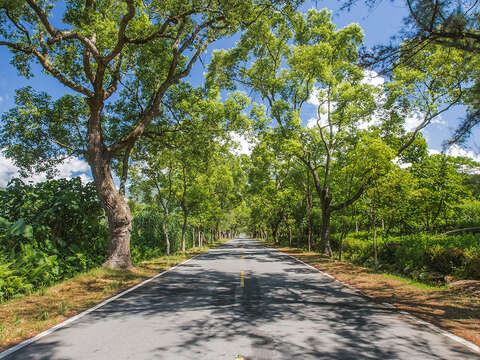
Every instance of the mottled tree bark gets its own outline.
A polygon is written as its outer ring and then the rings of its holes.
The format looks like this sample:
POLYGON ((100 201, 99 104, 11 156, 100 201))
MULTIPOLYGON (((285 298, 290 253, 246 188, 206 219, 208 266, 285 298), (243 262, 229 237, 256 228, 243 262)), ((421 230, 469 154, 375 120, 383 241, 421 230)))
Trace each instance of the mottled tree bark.
POLYGON ((130 255, 130 234, 132 227, 132 216, 126 198, 118 192, 113 181, 111 165, 112 159, 110 154, 103 143, 100 124, 100 118, 103 107, 103 101, 97 101, 91 100, 89 104, 91 111, 91 115, 89 120, 88 137, 88 161, 91 168, 98 196, 107 216, 109 224, 109 254, 107 259, 103 265, 109 268, 120 268, 124 269, 133 267, 130 255))

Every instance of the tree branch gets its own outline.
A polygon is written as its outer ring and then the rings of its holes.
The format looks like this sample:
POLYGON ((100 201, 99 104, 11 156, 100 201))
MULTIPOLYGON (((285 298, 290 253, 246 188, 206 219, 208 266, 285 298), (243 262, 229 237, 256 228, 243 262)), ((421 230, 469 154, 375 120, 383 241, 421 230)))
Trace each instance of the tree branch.
POLYGON ((125 34, 128 23, 131 21, 135 14, 134 0, 125 0, 127 4, 128 10, 126 14, 122 18, 119 29, 118 34, 118 38, 117 43, 114 48, 110 53, 111 54, 106 55, 104 59, 105 63, 109 63, 113 59, 121 52, 127 40, 127 38, 125 34))
POLYGON ((50 35, 48 42, 49 45, 52 45, 59 41, 71 39, 76 39, 82 42, 89 50, 92 54, 97 60, 97 61, 101 60, 101 56, 97 49, 95 45, 91 40, 79 33, 72 31, 60 31, 54 28, 48 19, 47 15, 37 4, 34 0, 25 0, 35 13, 47 31, 50 35))

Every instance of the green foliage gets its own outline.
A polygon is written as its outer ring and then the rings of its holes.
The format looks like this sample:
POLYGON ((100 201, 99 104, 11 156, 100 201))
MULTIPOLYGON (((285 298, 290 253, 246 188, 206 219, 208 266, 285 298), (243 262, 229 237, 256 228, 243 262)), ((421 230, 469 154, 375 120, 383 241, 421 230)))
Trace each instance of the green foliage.
MULTIPOLYGON (((161 228, 163 219, 162 210, 154 205, 148 205, 136 213, 134 215, 131 237, 131 254, 133 262, 138 262, 160 256, 165 254, 165 238, 161 228)), ((167 215, 167 231, 169 235, 171 253, 181 250, 182 245, 181 241, 182 221, 182 215, 177 213, 167 215)), ((186 238, 187 248, 194 246, 192 238, 192 229, 190 226, 187 231, 186 238)))
MULTIPOLYGON (((108 232, 103 211, 96 197, 96 192, 93 183, 84 184, 78 178, 71 180, 52 180, 34 185, 27 185, 16 179, 5 189, 0 189, 0 302, 22 294, 27 294, 79 273, 101 265, 105 260, 107 254, 106 243, 108 232)), ((131 247, 132 259, 137 262, 165 254, 165 240, 161 231, 162 215, 161 209, 154 206, 144 206, 131 202, 136 210, 134 214, 131 247)), ((181 249, 181 229, 182 225, 181 214, 173 213, 167 220, 167 229, 170 233, 171 249, 174 252, 181 249)), ((194 246, 190 227, 187 233, 187 247, 194 246)))
MULTIPOLYGON (((102 240, 107 236, 102 207, 97 198, 93 182, 83 185, 78 177, 72 180, 61 179, 57 180, 52 180, 34 185, 27 185, 16 178, 6 189, 0 189, 1 217, 14 224, 6 234, 0 243, 1 252, 19 252, 21 244, 30 244, 36 249, 43 251, 48 254, 57 255, 61 261, 76 267, 82 262, 82 253, 89 259, 88 268, 94 266, 102 261, 106 250, 102 240)), ((63 269, 62 273, 68 274, 69 269, 63 269)))
POLYGON ((51 284, 58 280, 68 278, 80 271, 84 271, 103 263, 106 254, 105 241, 108 234, 102 209, 97 199, 95 188, 92 183, 84 185, 77 178, 72 180, 52 180, 34 185, 28 185, 17 179, 13 180, 7 188, 0 190, 0 255, 0 296, 3 301, 17 294, 27 293, 51 284))
MULTIPOLYGON (((478 235, 466 234, 453 236, 439 235, 428 235, 424 234, 401 236, 385 236, 379 231, 377 242, 381 269, 395 272, 410 276, 417 280, 443 281, 444 275, 451 275, 463 278, 480 279, 480 244, 478 235)), ((345 258, 357 264, 373 267, 374 263, 373 254, 373 242, 371 232, 359 232, 348 235, 344 241, 343 249, 345 258)))

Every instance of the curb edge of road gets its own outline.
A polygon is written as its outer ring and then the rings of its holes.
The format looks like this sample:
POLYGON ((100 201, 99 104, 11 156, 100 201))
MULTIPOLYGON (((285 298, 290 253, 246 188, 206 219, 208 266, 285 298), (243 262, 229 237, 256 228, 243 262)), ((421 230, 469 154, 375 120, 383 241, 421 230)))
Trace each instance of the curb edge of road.
MULTIPOLYGON (((73 316, 33 337, 23 341, 1 352, 0 353, 0 359, 3 359, 28 345, 33 343, 46 336, 49 335, 59 329, 63 328, 81 318, 91 313, 109 303, 131 292, 156 279, 182 265, 213 249, 211 249, 205 252, 202 252, 184 261, 149 278, 125 290, 78 314, 73 316)), ((220 244, 217 248, 224 244, 220 244)))
MULTIPOLYGON (((423 320, 417 317, 406 311, 398 311, 398 313, 408 316, 412 320, 418 323, 427 327, 431 330, 435 331, 465 346, 471 350, 480 354, 480 347, 473 343, 448 331, 444 330, 433 324, 423 320)), ((272 249, 299 262, 329 278, 337 282, 358 294, 371 300, 373 300, 373 297, 369 295, 364 293, 360 290, 335 278, 335 277, 293 256, 275 248, 271 247, 272 249)), ((393 304, 387 303, 382 303, 383 306, 389 308, 393 310, 398 310, 393 304)))

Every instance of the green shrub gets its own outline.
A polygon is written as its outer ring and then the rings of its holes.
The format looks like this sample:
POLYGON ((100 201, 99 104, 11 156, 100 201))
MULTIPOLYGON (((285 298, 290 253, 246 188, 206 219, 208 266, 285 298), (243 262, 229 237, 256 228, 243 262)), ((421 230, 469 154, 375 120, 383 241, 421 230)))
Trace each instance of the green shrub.
MULTIPOLYGON (((57 281, 71 277, 78 273, 101 265, 106 259, 108 248, 108 226, 93 183, 83 185, 79 178, 71 180, 52 180, 34 185, 28 185, 19 180, 13 180, 6 189, 0 189, 0 301, 4 301, 19 294, 26 294, 43 288, 57 281)), ((165 253, 165 240, 161 230, 162 210, 154 206, 131 206, 135 211, 132 225, 131 242, 132 261, 136 262, 160 256, 165 253)), ((167 220, 167 229, 170 235, 171 253, 181 249, 182 215, 173 209, 167 220)), ((192 234, 190 228, 186 236, 188 248, 192 246, 192 234)))
POLYGON ((433 271, 446 275, 452 274, 455 270, 459 268, 465 263, 465 259, 463 251, 461 249, 455 248, 444 247, 438 243, 427 249, 426 261, 427 268, 433 271))
MULTIPOLYGON (((379 259, 382 268, 418 279, 422 275, 429 274, 453 275, 459 277, 473 279, 480 279, 480 236, 473 234, 463 234, 451 236, 419 234, 405 236, 387 237, 379 236, 377 240, 379 259)), ((365 266, 373 266, 374 262, 373 243, 372 236, 365 232, 364 233, 349 234, 344 241, 344 257, 357 264, 365 266)))
POLYGON ((6 189, 0 189, 0 300, 5 300, 19 294, 27 293, 44 287, 64 278, 68 278, 77 273, 99 265, 104 261, 108 246, 108 231, 103 211, 97 197, 94 184, 82 184, 79 178, 71 180, 52 180, 34 185, 28 185, 17 179, 12 181, 6 189))

